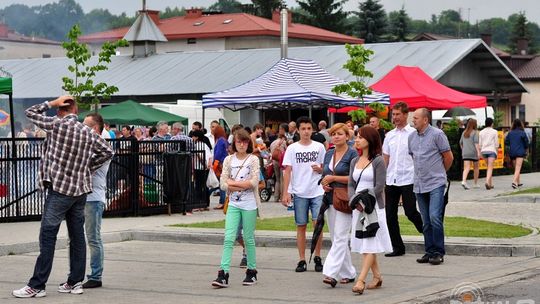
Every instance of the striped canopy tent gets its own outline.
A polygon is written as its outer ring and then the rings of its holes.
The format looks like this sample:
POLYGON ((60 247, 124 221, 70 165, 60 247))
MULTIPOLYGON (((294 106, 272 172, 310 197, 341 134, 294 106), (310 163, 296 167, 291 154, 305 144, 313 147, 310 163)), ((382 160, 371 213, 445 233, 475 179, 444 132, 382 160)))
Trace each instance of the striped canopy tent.
MULTIPOLYGON (((203 108, 227 108, 235 111, 248 108, 261 109, 281 109, 304 108, 309 105, 314 108, 355 106, 359 106, 359 100, 346 95, 337 95, 331 91, 333 87, 344 82, 330 74, 312 60, 281 59, 267 71, 258 77, 239 86, 224 91, 203 95, 203 108)), ((364 96, 364 103, 378 102, 389 105, 389 95, 375 92, 368 96, 364 96)))

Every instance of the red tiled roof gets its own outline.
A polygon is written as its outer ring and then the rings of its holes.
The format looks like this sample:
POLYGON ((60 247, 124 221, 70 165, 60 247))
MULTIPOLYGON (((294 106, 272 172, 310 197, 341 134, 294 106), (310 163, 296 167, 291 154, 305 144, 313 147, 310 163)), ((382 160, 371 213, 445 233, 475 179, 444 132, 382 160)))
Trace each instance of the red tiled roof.
POLYGON ((0 23, 0 41, 18 42, 25 43, 47 44, 60 45, 61 43, 57 41, 47 39, 38 37, 31 37, 19 34, 8 28, 8 26, 4 24, 0 23))
POLYGON ((522 80, 535 80, 540 79, 540 56, 536 56, 526 63, 514 71, 517 77, 522 80))
MULTIPOLYGON (((174 40, 192 38, 213 38, 251 36, 280 36, 280 25, 274 21, 244 13, 230 14, 205 15, 195 18, 177 17, 160 20, 157 25, 168 40, 174 40), (225 20, 233 20, 228 23, 224 23, 225 20), (204 22, 200 25, 196 26, 194 24, 204 22)), ((295 23, 290 23, 288 29, 288 37, 340 43, 363 43, 362 39, 333 32, 319 28, 307 25, 295 23)), ((130 27, 126 27, 82 36, 78 39, 82 42, 95 42, 112 41, 120 39, 127 33, 130 27)))

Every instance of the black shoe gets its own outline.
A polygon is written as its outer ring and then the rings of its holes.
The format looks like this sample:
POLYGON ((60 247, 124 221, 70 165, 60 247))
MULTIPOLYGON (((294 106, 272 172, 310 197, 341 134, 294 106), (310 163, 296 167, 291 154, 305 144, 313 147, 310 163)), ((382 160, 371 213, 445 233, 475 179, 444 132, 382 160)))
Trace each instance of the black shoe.
POLYGON ((243 256, 240 263, 239 267, 242 268, 247 268, 247 259, 246 255, 243 255, 243 256))
POLYGON ((295 270, 297 272, 305 272, 307 269, 307 265, 305 260, 300 260, 302 261, 299 261, 297 266, 295 270))
POLYGON ((401 256, 405 254, 405 252, 399 251, 393 251, 393 252, 385 254, 385 257, 394 257, 401 256))
POLYGON ((430 261, 430 255, 428 254, 423 255, 421 258, 416 259, 417 263, 429 263, 430 261))
POLYGON ((97 288, 102 287, 102 283, 101 281, 93 280, 89 280, 83 284, 83 288, 85 289, 90 288, 97 288))
POLYGON ((322 272, 323 270, 323 266, 321 258, 319 256, 315 256, 314 260, 315 264, 315 271, 318 272, 322 272))
POLYGON ((246 273, 246 277, 243 281, 243 285, 247 286, 254 285, 257 283, 257 270, 247 269, 246 273))
POLYGON ((432 257, 429 258, 429 263, 432 265, 438 265, 444 262, 444 259, 442 255, 438 254, 437 254, 432 257))
POLYGON ((221 269, 218 273, 218 277, 212 282, 212 286, 218 288, 224 288, 228 287, 229 273, 226 273, 222 270, 221 269))

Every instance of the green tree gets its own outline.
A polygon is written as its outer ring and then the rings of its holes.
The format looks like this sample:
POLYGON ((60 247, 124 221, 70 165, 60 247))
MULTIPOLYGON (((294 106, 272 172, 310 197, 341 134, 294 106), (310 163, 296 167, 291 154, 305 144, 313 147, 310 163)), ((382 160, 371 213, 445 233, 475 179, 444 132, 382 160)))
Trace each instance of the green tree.
POLYGON ((365 2, 361 2, 359 11, 357 14, 359 18, 359 22, 357 25, 357 31, 356 31, 359 35, 359 37, 364 39, 366 43, 372 43, 381 41, 381 37, 387 33, 386 29, 387 27, 387 17, 382 5, 380 4, 378 0, 366 0, 365 2))
POLYGON ((238 1, 234 0, 219 0, 213 4, 209 7, 210 10, 221 11, 224 13, 238 13, 242 12, 242 5, 243 4, 238 1))
POLYGON ((80 22, 81 31, 87 33, 91 33, 103 31, 108 30, 115 17, 106 9, 94 9, 88 13, 84 15, 84 16, 80 22))
POLYGON ((78 43, 78 38, 82 33, 79 26, 75 24, 68 33, 68 40, 61 45, 66 51, 66 57, 73 59, 73 64, 68 66, 68 70, 72 73, 72 77, 62 77, 63 89, 75 98, 77 102, 82 109, 89 109, 91 106, 99 103, 99 96, 107 100, 113 94, 118 91, 117 87, 108 85, 102 82, 98 83, 94 83, 94 78, 98 72, 107 70, 112 57, 116 52, 116 48, 128 45, 127 41, 122 39, 116 42, 106 42, 104 43, 98 56, 97 63, 93 65, 91 63, 91 54, 87 45, 83 43, 78 43))
POLYGON ((42 31, 46 36, 48 38, 58 41, 62 41, 71 27, 79 22, 84 17, 84 13, 80 5, 73 0, 60 0, 60 1, 44 5, 39 8, 39 16, 37 21, 41 26, 42 31))
POLYGON ((38 17, 37 11, 23 4, 12 4, 12 5, 5 7, 0 13, 3 18, 5 23, 11 28, 14 29, 18 32, 29 36, 33 34, 42 34, 41 30, 38 25, 35 21, 38 17))
POLYGON ((276 9, 280 8, 282 3, 281 4, 281 0, 252 0, 254 7, 257 16, 263 17, 268 19, 272 19, 272 12, 276 9))
POLYGON ((343 5, 348 0, 296 0, 302 10, 306 12, 305 18, 308 24, 317 27, 337 32, 344 32, 344 23, 347 16, 347 13, 343 11, 343 5))
POLYGON ((400 11, 389 12, 390 33, 395 37, 394 41, 405 41, 407 35, 409 31, 409 24, 411 23, 411 19, 408 15, 403 6, 400 11))
POLYGON ((363 45, 352 45, 346 44, 345 47, 350 58, 342 67, 346 69, 355 77, 355 80, 348 83, 337 85, 331 90, 338 95, 344 93, 354 98, 358 98, 363 109, 348 112, 353 121, 363 121, 367 116, 365 109, 365 105, 362 97, 371 93, 371 89, 365 84, 367 78, 372 78, 374 74, 365 67, 374 51, 364 48, 363 45))
POLYGON ((125 14, 127 13, 122 13, 118 16, 114 16, 114 17, 111 21, 109 28, 110 29, 118 28, 123 27, 127 27, 133 24, 136 18, 135 16, 133 17, 129 17, 125 14))
POLYGON ((507 45, 509 41, 511 26, 507 20, 503 18, 491 18, 480 21, 478 25, 480 33, 485 33, 492 34, 492 43, 499 45, 507 45))
POLYGON ((519 14, 515 14, 510 16, 508 20, 512 25, 511 34, 509 44, 509 49, 512 54, 518 53, 517 47, 517 43, 520 38, 525 38, 529 40, 529 46, 528 53, 533 53, 530 51, 534 51, 534 38, 531 31, 531 24, 527 19, 524 12, 520 12, 519 14))
POLYGON ((183 16, 186 14, 186 11, 184 7, 180 8, 177 7, 173 8, 167 6, 163 12, 161 13, 160 14, 160 18, 167 19, 165 18, 170 18, 174 17, 183 16))

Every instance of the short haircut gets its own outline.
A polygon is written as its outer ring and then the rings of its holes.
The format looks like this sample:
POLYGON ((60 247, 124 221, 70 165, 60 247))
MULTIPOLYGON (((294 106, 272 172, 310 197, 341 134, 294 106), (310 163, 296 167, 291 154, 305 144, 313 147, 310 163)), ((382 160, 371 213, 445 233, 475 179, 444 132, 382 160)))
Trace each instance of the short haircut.
POLYGON ((201 122, 197 121, 196 120, 193 124, 193 125, 198 126, 199 129, 202 129, 203 127, 201 122))
POLYGON ((168 127, 168 123, 164 121, 161 121, 157 123, 156 128, 159 130, 161 127, 166 126, 168 127))
POLYGON ((430 111, 426 108, 421 108, 417 109, 419 110, 422 115, 422 116, 427 118, 430 123, 431 121, 431 115, 430 111))
POLYGON ((72 99, 68 99, 63 102, 66 104, 66 105, 59 107, 59 109, 70 112, 72 112, 75 107, 76 109, 76 102, 72 99))
POLYGON ((231 129, 231 134, 233 134, 234 136, 234 134, 237 130, 244 129, 244 126, 241 124, 235 124, 231 129))
POLYGON ((212 122, 211 120, 211 124, 215 124, 214 123, 219 125, 219 122, 217 120, 213 120, 212 122))
POLYGON ((249 133, 243 129, 238 129, 234 134, 234 138, 232 144, 232 149, 234 152, 238 152, 236 146, 236 140, 243 142, 247 142, 247 148, 246 153, 248 153, 248 154, 253 152, 253 143, 251 137, 249 133))
POLYGON ((403 113, 405 114, 409 113, 409 109, 408 104, 402 101, 398 101, 392 108, 392 110, 399 110, 403 113))
POLYGON ((132 130, 130 126, 128 125, 124 125, 123 124, 122 129, 125 128, 129 131, 131 131, 132 130))
POLYGON ((359 129, 359 136, 367 140, 369 145, 368 150, 368 158, 371 160, 378 155, 382 153, 381 139, 379 134, 377 130, 369 125, 365 125, 359 129))
POLYGON ((490 127, 492 126, 494 121, 493 120, 493 119, 489 117, 488 118, 487 117, 485 121, 485 125, 486 127, 490 127))
POLYGON ((262 124, 258 123, 256 123, 253 127, 252 131, 253 130, 254 131, 258 129, 264 130, 264 126, 262 124))
POLYGON ((85 116, 91 118, 93 125, 89 126, 93 128, 96 125, 98 125, 98 129, 100 133, 103 132, 104 126, 104 122, 103 118, 100 114, 96 112, 92 112, 85 116))
POLYGON ((313 124, 313 122, 309 117, 305 116, 300 116, 296 121, 296 125, 299 129, 302 123, 306 124, 306 123, 311 125, 312 129, 314 129, 313 124))
POLYGON ((348 126, 346 124, 342 123, 336 123, 330 128, 328 132, 330 136, 331 136, 339 130, 341 130, 346 134, 347 138, 350 138, 350 130, 348 126))
POLYGON ((183 124, 179 122, 175 122, 172 126, 172 128, 177 128, 181 131, 183 131, 183 124))

